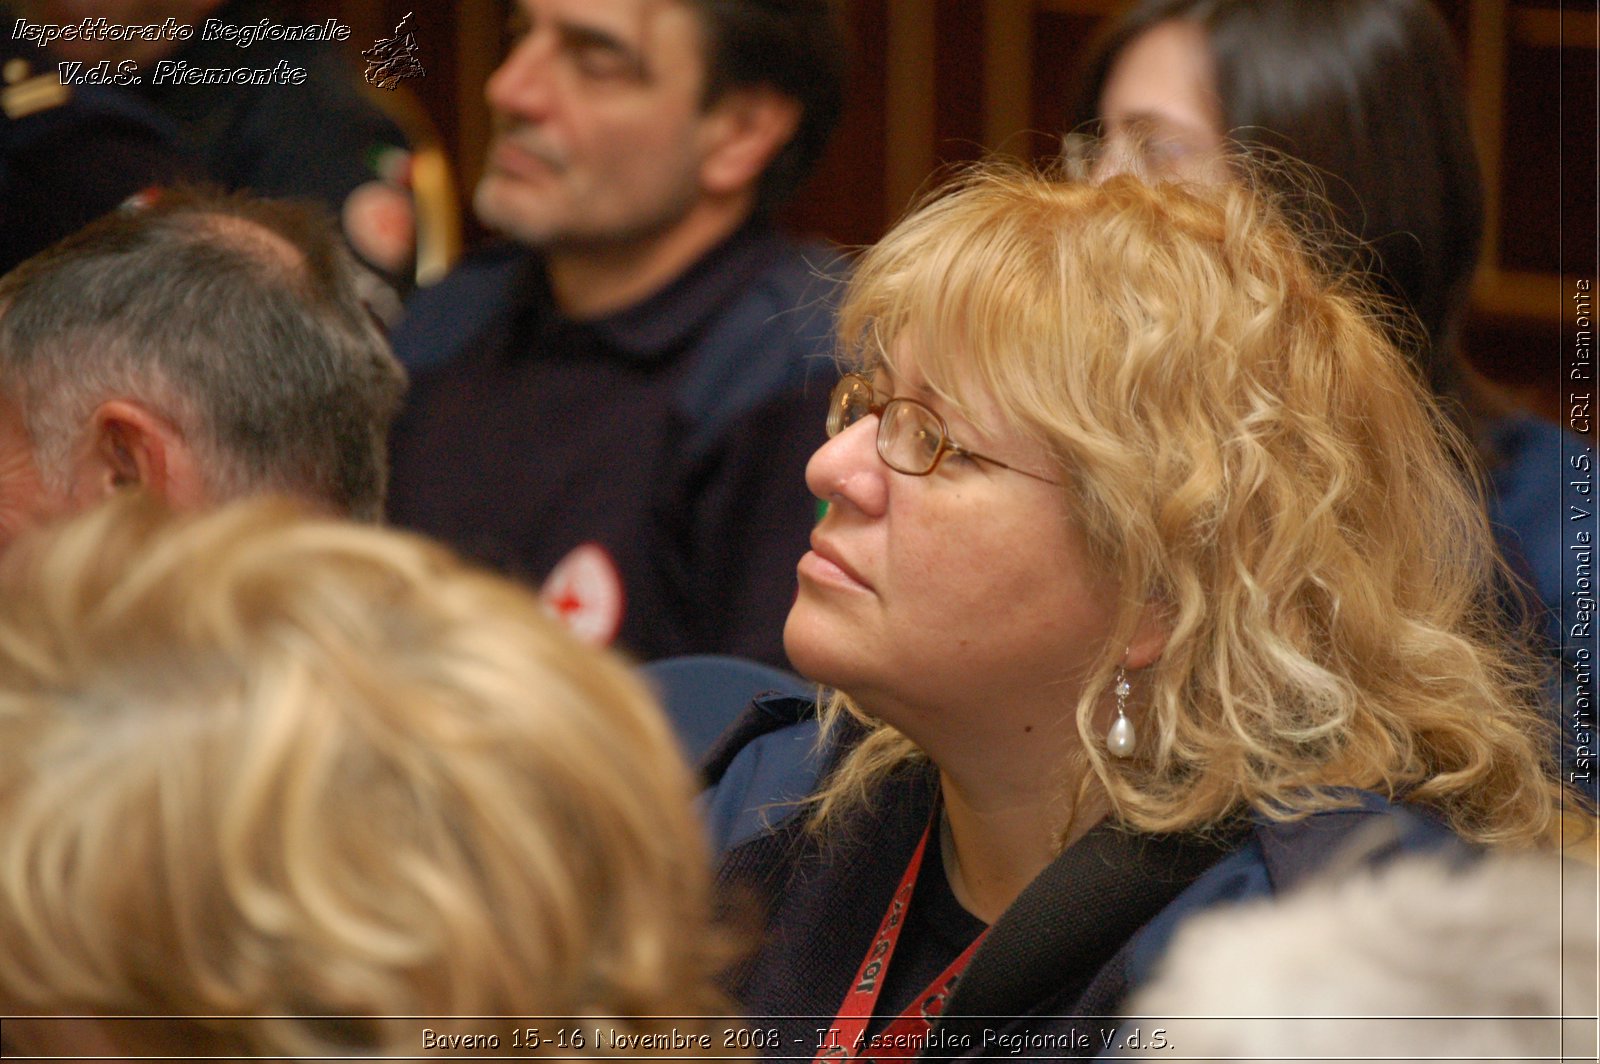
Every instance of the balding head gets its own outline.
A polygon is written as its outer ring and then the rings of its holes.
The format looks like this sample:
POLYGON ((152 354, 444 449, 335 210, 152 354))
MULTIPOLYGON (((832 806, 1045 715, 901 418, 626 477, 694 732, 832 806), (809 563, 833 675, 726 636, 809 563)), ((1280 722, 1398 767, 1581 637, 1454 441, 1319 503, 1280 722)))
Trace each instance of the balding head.
POLYGON ((77 507, 112 485, 136 481, 180 504, 265 492, 298 495, 334 512, 375 519, 382 509, 387 431, 404 387, 403 373, 357 293, 353 266, 330 224, 302 207, 238 196, 175 192, 148 209, 109 216, 20 266, 0 283, 0 523, 25 523, 8 493, 8 438, 19 435, 31 450, 45 513, 77 507))

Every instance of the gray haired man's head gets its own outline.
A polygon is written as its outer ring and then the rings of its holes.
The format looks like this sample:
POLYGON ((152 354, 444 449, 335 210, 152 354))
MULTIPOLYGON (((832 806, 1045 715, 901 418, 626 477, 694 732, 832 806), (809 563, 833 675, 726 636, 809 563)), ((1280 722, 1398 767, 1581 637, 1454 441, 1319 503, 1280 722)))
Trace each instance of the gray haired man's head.
POLYGON ((82 508, 115 487, 136 483, 178 505, 198 505, 247 494, 273 493, 297 496, 333 511, 371 520, 381 515, 386 478, 386 437, 406 382, 385 338, 357 294, 355 268, 331 224, 306 207, 239 196, 185 191, 165 194, 155 205, 106 217, 0 278, 0 543, 37 519, 82 508))

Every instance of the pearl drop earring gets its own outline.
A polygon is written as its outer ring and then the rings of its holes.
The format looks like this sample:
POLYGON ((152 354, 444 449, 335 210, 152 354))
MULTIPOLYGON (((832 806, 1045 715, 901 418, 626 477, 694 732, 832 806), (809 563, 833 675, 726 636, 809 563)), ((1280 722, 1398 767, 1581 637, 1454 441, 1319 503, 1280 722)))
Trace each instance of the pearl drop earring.
POLYGON ((1107 736, 1107 746, 1110 753, 1116 758, 1126 758, 1132 755, 1136 742, 1136 733, 1133 725, 1126 715, 1126 702, 1131 690, 1124 667, 1119 665, 1117 670, 1114 687, 1117 706, 1117 717, 1109 729, 1107 736))

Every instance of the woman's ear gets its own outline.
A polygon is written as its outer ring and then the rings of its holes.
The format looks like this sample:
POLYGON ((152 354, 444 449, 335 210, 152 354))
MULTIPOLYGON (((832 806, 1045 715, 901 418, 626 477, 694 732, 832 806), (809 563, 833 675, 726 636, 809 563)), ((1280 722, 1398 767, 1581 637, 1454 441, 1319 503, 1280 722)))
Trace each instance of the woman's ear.
POLYGON ((1142 610, 1123 662, 1126 668, 1134 670, 1145 668, 1159 660, 1165 650, 1172 631, 1172 607, 1164 601, 1152 599, 1146 602, 1142 610))

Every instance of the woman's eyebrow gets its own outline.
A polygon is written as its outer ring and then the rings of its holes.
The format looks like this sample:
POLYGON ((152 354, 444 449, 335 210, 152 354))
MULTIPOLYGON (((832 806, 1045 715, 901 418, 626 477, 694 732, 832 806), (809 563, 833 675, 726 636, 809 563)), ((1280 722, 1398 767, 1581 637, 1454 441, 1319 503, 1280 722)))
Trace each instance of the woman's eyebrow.
POLYGON ((975 439, 980 443, 991 438, 971 421, 958 405, 934 391, 924 379, 913 382, 902 380, 897 381, 894 372, 885 364, 881 364, 873 370, 873 385, 875 390, 883 391, 887 396, 913 399, 932 410, 946 421, 954 435, 975 439))
POLYGON ((914 398, 938 412, 943 416, 949 416, 943 408, 955 406, 949 399, 935 391, 924 378, 914 382, 901 380, 900 384, 905 390, 907 397, 914 398))

